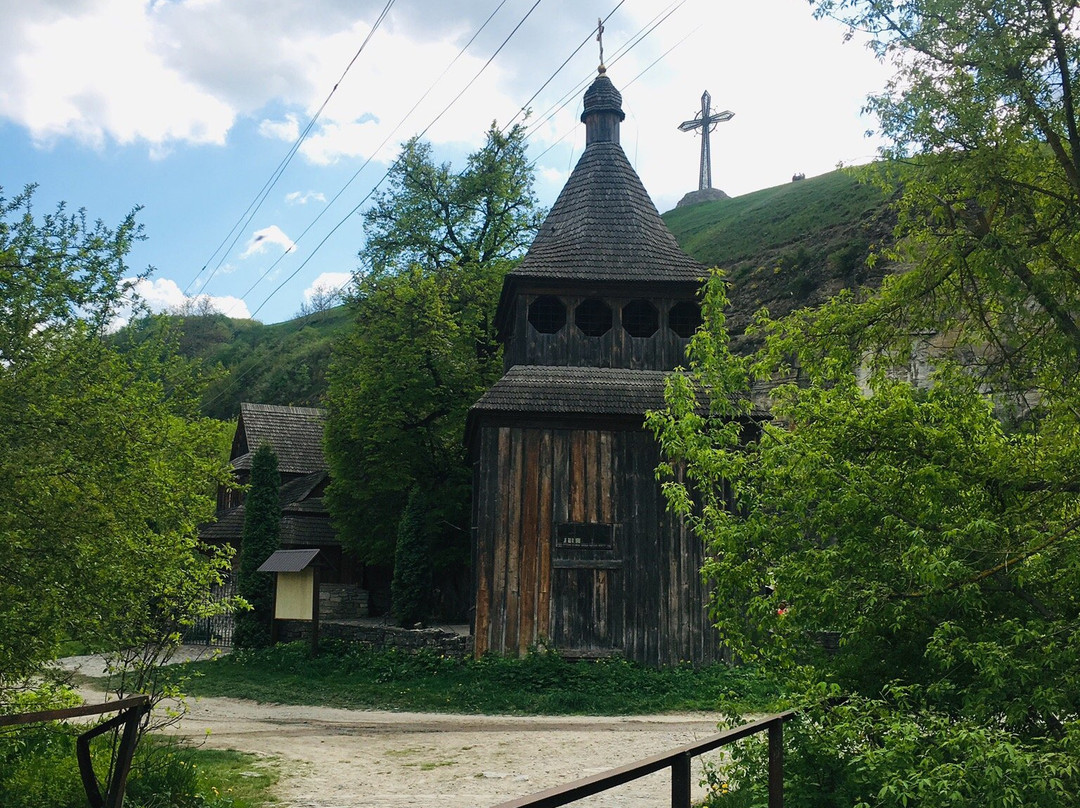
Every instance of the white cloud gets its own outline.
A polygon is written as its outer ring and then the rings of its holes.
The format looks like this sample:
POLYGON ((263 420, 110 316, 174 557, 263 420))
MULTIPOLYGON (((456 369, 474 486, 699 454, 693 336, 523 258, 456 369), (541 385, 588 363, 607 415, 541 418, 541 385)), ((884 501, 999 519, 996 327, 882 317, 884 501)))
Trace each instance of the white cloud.
POLYGON ((311 202, 316 202, 325 204, 327 200, 324 194, 320 192, 312 191, 302 192, 298 191, 288 192, 285 198, 286 203, 297 205, 305 205, 311 202))
POLYGON ((258 130, 260 135, 269 138, 282 140, 288 142, 293 142, 298 138, 300 130, 298 120, 294 114, 287 114, 284 120, 276 121, 265 119, 260 122, 258 130))
MULTIPOLYGON (((0 115, 27 127, 40 143, 67 136, 93 143, 146 141, 158 158, 184 142, 222 144, 238 116, 252 116, 263 136, 292 142, 335 84, 339 86, 301 149, 307 161, 324 167, 346 158, 373 156, 386 163, 404 139, 428 125, 476 74, 521 18, 522 9, 508 3, 444 78, 439 76, 490 11, 483 3, 398 3, 342 81, 340 75, 370 31, 384 0, 327 0, 304 5, 290 0, 51 0, 30 3, 7 3, 0 33, 0 115), (440 82, 396 133, 393 129, 437 78, 440 82)), ((883 86, 884 72, 855 44, 840 46, 842 31, 833 23, 812 21, 804 0, 745 3, 689 0, 617 62, 617 52, 657 17, 656 0, 628 0, 604 26, 609 75, 625 96, 624 145, 653 195, 676 197, 695 183, 695 140, 673 128, 692 113, 703 88, 709 88, 717 105, 736 110, 736 119, 715 134, 714 184, 737 193, 764 185, 762 171, 779 178, 801 169, 810 174, 873 152, 873 145, 858 141, 867 125, 857 117, 865 92, 883 86), (696 27, 699 32, 669 53, 668 49, 696 27), (746 155, 772 154, 770 166, 746 155)), ((490 65, 424 137, 463 150, 476 148, 493 118, 505 124, 582 39, 587 44, 532 105, 538 117, 567 93, 571 104, 552 121, 536 127, 532 142, 539 152, 569 133, 570 137, 544 161, 561 169, 570 144, 579 140, 580 92, 570 88, 594 72, 597 56, 590 28, 597 15, 610 12, 608 0, 549 0, 551 7, 531 15, 490 65)))
POLYGON ((304 302, 311 303, 315 295, 340 292, 346 287, 352 278, 351 273, 333 272, 324 272, 317 277, 303 293, 304 302))
POLYGON ((284 252, 288 252, 294 249, 295 244, 276 224, 271 226, 255 231, 247 243, 240 258, 244 259, 263 252, 272 245, 277 245, 283 248, 284 252))
POLYGON ((222 144, 235 116, 231 107, 164 63, 154 46, 152 8, 125 0, 95 0, 58 8, 41 9, 34 4, 8 5, 4 13, 8 34, 0 44, 4 51, 0 68, 0 115, 24 125, 38 143, 48 143, 60 137, 72 137, 100 148, 109 138, 123 144, 141 141, 158 144, 180 141, 222 144))
POLYGON ((137 303, 154 313, 184 311, 182 310, 199 311, 207 309, 243 319, 250 318, 249 309, 243 300, 229 295, 219 296, 203 295, 191 296, 185 295, 176 282, 167 278, 126 278, 121 283, 130 284, 129 302, 114 318, 110 328, 115 331, 123 326, 131 319, 137 303))

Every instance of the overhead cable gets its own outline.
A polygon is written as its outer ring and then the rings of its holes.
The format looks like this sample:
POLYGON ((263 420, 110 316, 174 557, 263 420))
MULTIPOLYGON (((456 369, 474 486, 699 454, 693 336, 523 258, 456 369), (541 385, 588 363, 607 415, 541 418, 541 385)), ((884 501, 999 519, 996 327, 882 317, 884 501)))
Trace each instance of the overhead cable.
MULTIPOLYGON (((351 211, 336 224, 316 246, 304 261, 277 286, 259 305, 252 313, 252 317, 265 306, 268 301, 301 271, 324 244, 341 227, 370 199, 400 161, 400 155, 379 181, 351 211)), ((454 97, 416 137, 423 137, 464 94, 476 81, 539 5, 543 0, 536 0, 529 10, 462 90, 454 97)))
MULTIPOLYGON (((400 155, 362 200, 323 237, 304 261, 264 299, 250 315, 252 319, 285 285, 296 276, 334 233, 347 221, 370 199, 400 161, 400 155)), ((422 131, 417 137, 422 137, 462 96, 487 68, 537 7, 542 0, 536 0, 529 10, 465 87, 422 131)), ((204 404, 208 404, 218 400, 233 389, 254 369, 254 364, 249 370, 236 376, 225 388, 204 404)), ((507 0, 503 0, 477 32, 478 35, 507 0)), ((475 34, 466 47, 476 38, 475 34)))
MULTIPOLYGON (((448 64, 440 75, 427 89, 376 148, 371 153, 360 166, 293 242, 294 245, 300 242, 303 238, 333 206, 404 124, 413 113, 435 88, 473 43, 508 0, 502 0, 468 41, 448 64)), ((243 300, 273 271, 290 251, 286 251, 273 262, 239 298, 243 300)), ((386 175, 379 181, 380 185, 389 173, 389 169, 386 175)), ((325 240, 313 250, 312 255, 325 240)), ((260 307, 266 303, 265 299, 260 307)))
POLYGON ((209 282, 216 274, 260 208, 311 131, 340 85, 363 51, 397 0, 387 0, 386 4, 361 44, 324 100, 273 172, 238 220, 184 290, 185 296, 200 276, 220 252, 221 257, 210 273, 203 281, 196 294, 201 294, 209 282), (228 241, 228 247, 222 252, 223 247, 228 241))

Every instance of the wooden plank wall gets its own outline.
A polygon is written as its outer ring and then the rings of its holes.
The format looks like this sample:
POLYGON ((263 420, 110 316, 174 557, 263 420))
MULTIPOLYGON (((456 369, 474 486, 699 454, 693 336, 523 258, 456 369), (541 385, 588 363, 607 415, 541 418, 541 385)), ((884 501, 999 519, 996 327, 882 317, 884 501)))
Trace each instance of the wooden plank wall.
POLYGON ((601 642, 609 648, 620 648, 627 657, 649 665, 674 664, 681 661, 708 662, 721 657, 715 633, 708 624, 704 590, 699 571, 704 556, 699 542, 668 512, 654 474, 659 454, 651 436, 644 432, 506 426, 481 428, 476 489, 476 581, 475 652, 523 653, 542 638, 560 643, 554 629, 575 624, 575 610, 597 611, 608 596, 613 597, 608 627, 562 639, 562 643, 601 642), (622 562, 583 572, 552 568, 555 525, 570 522, 614 524, 614 556, 622 562), (565 574, 565 600, 562 604, 552 583, 560 572, 565 574), (586 579, 595 581, 595 591, 583 596, 586 579))

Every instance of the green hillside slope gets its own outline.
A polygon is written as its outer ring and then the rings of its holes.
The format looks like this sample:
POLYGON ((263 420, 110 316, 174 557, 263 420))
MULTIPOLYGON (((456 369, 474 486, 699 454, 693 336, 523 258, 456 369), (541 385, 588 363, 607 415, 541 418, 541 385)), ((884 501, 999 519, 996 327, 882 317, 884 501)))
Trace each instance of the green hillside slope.
POLYGON ((348 311, 343 305, 335 308, 280 323, 267 325, 253 320, 229 318, 220 314, 189 316, 162 316, 178 331, 181 355, 200 362, 211 382, 203 400, 202 412, 212 417, 228 420, 237 416, 241 401, 300 406, 319 406, 325 389, 332 342, 348 322, 348 311))
POLYGON ((860 183, 847 173, 838 171, 732 198, 672 210, 662 216, 685 251, 702 263, 723 268, 731 279, 729 327, 738 335, 758 308, 765 305, 775 317, 802 306, 818 304, 845 287, 875 285, 891 269, 882 261, 872 270, 865 263, 868 255, 890 241, 895 220, 880 189, 860 183))

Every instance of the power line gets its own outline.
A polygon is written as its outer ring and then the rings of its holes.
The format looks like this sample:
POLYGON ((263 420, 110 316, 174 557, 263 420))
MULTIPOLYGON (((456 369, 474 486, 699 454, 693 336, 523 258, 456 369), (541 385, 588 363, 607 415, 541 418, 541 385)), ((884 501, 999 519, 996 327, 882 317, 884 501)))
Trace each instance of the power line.
POLYGON ((386 4, 361 44, 322 103, 271 175, 236 223, 200 269, 184 291, 185 296, 220 251, 221 257, 211 272, 203 281, 196 294, 201 294, 209 282, 216 274, 228 256, 303 143, 340 85, 363 51, 397 0, 387 0, 386 4), (222 253, 222 249, 227 241, 229 246, 222 253))
MULTIPOLYGON (((434 88, 504 4, 503 0, 449 65, 387 137, 308 226, 293 243, 297 244, 328 211, 412 113, 434 88)), ((397 165, 396 160, 362 200, 324 236, 304 261, 271 292, 250 315, 254 317, 273 297, 307 265, 318 251, 375 193, 397 165)), ((423 137, 470 88, 496 57, 542 1, 536 0, 529 10, 469 82, 416 137, 423 137)), ((687 0, 679 0, 660 12, 617 51, 611 63, 615 64, 619 59, 637 45, 687 0)), ((558 74, 592 37, 598 29, 594 29, 546 80, 521 109, 526 109, 528 105, 558 74)), ((278 257, 240 297, 245 298, 289 255, 288 251, 278 257)), ((602 21, 607 22, 626 1, 620 0, 602 21)), ((580 83, 563 98, 573 98, 584 84, 580 83)), ((518 116, 502 129, 504 133, 518 116)), ((565 134, 555 145, 565 139, 565 134)))
MULTIPOLYGON (((657 14, 616 51, 609 66, 613 66, 623 57, 654 31, 661 24, 665 21, 687 1, 685 0, 675 0, 668 7, 657 14)), ((576 99, 584 88, 591 82, 594 77, 591 73, 584 78, 580 80, 565 94, 539 116, 540 120, 536 128, 549 121, 572 101, 576 99)))
MULTIPOLYGON (((293 242, 295 247, 333 206, 378 154, 441 81, 467 50, 508 0, 502 0, 468 41, 448 64, 440 75, 427 89, 376 148, 371 153, 360 166, 293 242)), ((276 259, 270 265, 240 297, 241 302, 268 276, 290 252, 286 251, 276 259)), ((385 179, 385 174, 376 186, 385 179)), ((264 301, 260 308, 268 302, 264 301)))
MULTIPOLYGON (((612 66, 650 35, 676 11, 684 5, 687 0, 677 0, 656 15, 617 50, 611 62, 612 66)), ((594 78, 591 74, 580 81, 558 101, 545 110, 533 131, 537 130, 551 120, 571 102, 579 96, 581 91, 594 78)), ((623 87, 624 89, 635 81, 685 41, 691 35, 687 35, 623 87)), ((535 166, 539 160, 576 130, 571 130, 565 133, 532 160, 531 165, 535 166)))
MULTIPOLYGON (((400 161, 400 156, 387 170, 374 186, 320 241, 311 252, 259 305, 251 314, 252 318, 289 282, 305 267, 325 244, 378 190, 400 161)), ((471 87, 540 4, 541 0, 536 0, 529 10, 462 90, 435 117, 416 137, 423 137, 471 87)), ((616 53, 611 61, 613 65, 651 34, 676 11, 683 6, 687 0, 678 0, 659 13, 641 28, 616 53)), ((431 91, 506 2, 503 0, 435 82, 412 108, 393 131, 397 130, 431 91)), ((392 132, 336 195, 331 202, 301 234, 301 239, 341 195, 392 136, 392 132)), ((589 40, 594 30, 548 78, 531 98, 530 102, 544 89, 589 40)), ((592 76, 577 84, 565 97, 561 107, 557 101, 554 111, 542 122, 549 120, 566 106, 565 99, 575 97, 592 76)), ((689 37, 689 34, 652 63, 634 78, 630 83, 637 80, 689 37)), ((248 294, 285 258, 286 252, 276 260, 244 294, 248 294)), ((604 19, 605 23, 626 1, 621 0, 604 19)), ((533 160, 533 164, 567 136, 565 135, 533 160)))
MULTIPOLYGON (((302 270, 329 238, 367 202, 400 161, 400 156, 390 167, 362 200, 324 236, 304 261, 270 293, 251 314, 251 319, 290 281, 302 270)), ((422 137, 462 96, 476 81, 539 5, 542 0, 536 0, 529 10, 465 87, 450 102, 422 131, 417 137, 422 137)), ((230 384, 204 404, 213 403, 235 388, 254 369, 253 365, 247 372, 237 375, 230 384)), ((504 3, 500 3, 484 24, 485 26, 504 3)))
MULTIPOLYGON (((355 214, 371 197, 400 161, 399 157, 366 196, 343 218, 336 224, 316 246, 304 261, 277 286, 259 305, 251 314, 252 318, 265 306, 267 302, 302 270, 329 238, 355 214)), ((471 87, 539 5, 543 0, 536 0, 529 10, 462 90, 454 97, 416 137, 423 137, 471 87)))
MULTIPOLYGON (((563 62, 533 94, 521 107, 511 120, 500 130, 504 133, 509 130, 520 115, 528 110, 530 104, 551 82, 583 47, 593 38, 591 32, 571 53, 563 62)), ((625 0, 621 0, 610 13, 604 18, 602 22, 607 22, 614 13, 624 4, 625 0)), ((603 23, 593 31, 598 33, 603 23)))

